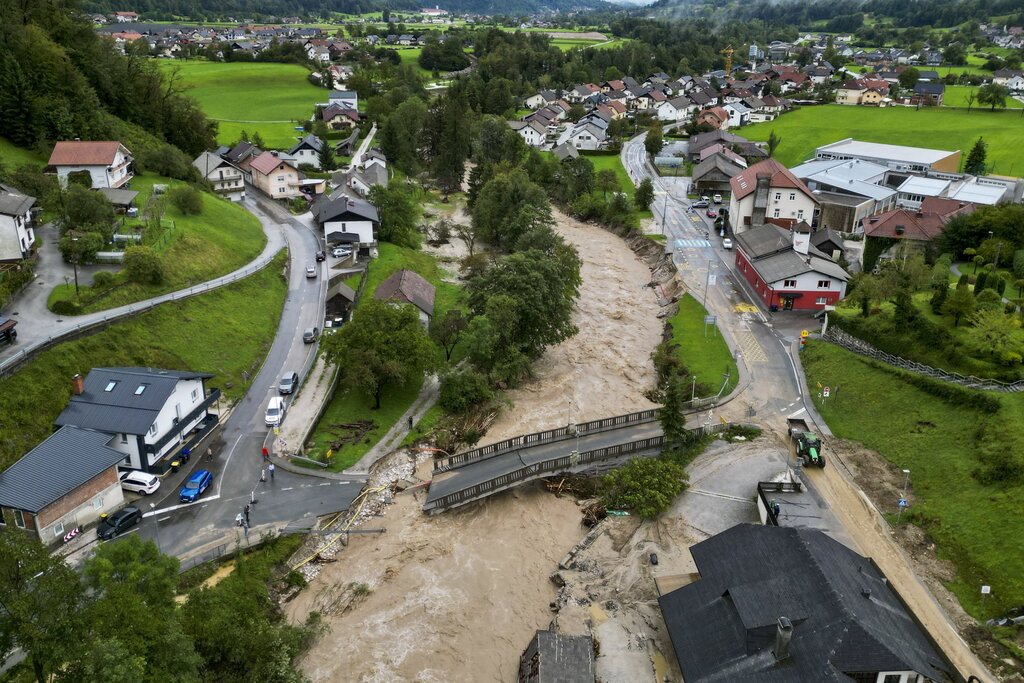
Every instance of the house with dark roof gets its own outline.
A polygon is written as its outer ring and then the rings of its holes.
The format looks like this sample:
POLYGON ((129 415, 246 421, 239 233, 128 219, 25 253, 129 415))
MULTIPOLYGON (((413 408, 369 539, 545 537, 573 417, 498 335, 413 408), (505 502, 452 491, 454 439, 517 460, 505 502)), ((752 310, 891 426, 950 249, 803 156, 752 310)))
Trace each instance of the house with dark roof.
POLYGON ((689 548, 700 578, 659 598, 659 603, 680 669, 687 683, 921 683, 948 680, 954 669, 918 625, 877 565, 816 529, 740 524, 689 548))
POLYGON ((360 168, 354 166, 347 171, 336 173, 332 176, 332 182, 335 187, 348 187, 361 197, 366 198, 374 185, 387 186, 389 181, 388 172, 385 166, 374 163, 360 168))
POLYGON ((121 143, 114 141, 59 141, 54 146, 47 166, 55 171, 62 186, 67 186, 69 175, 89 175, 92 189, 107 188, 119 188, 129 183, 133 176, 131 165, 133 158, 130 151, 121 143))
POLYGON ((346 186, 336 190, 322 202, 313 206, 313 212, 322 230, 327 244, 331 246, 344 245, 351 246, 362 255, 374 258, 377 254, 376 228, 379 224, 379 217, 376 207, 364 200, 355 196, 346 186))
POLYGON ((731 193, 729 219, 733 230, 738 233, 743 230, 770 222, 789 227, 800 221, 810 222, 813 218, 818 202, 811 190, 788 169, 774 159, 767 159, 750 166, 734 176, 730 181, 731 193))
POLYGON ((435 287, 417 273, 407 269, 401 269, 392 275, 378 286, 374 292, 374 298, 390 302, 402 304, 412 304, 417 308, 420 320, 424 326, 428 325, 434 311, 435 287))
POLYGON ((71 426, 107 434, 107 445, 121 454, 121 466, 158 474, 165 473, 195 432, 208 431, 217 423, 217 415, 209 412, 209 408, 221 397, 219 388, 206 388, 205 382, 212 374, 137 367, 92 368, 84 380, 77 374, 72 380, 72 395, 67 406, 54 421, 58 427, 71 426))
POLYGON ((728 195, 730 188, 730 181, 732 177, 740 173, 745 167, 745 162, 741 165, 721 152, 708 155, 693 170, 691 176, 691 182, 694 188, 698 193, 707 195, 718 194, 728 195))
POLYGON ((770 310, 791 309, 812 310, 835 304, 844 297, 849 275, 834 259, 811 244, 811 227, 805 222, 801 222, 789 229, 770 223, 737 234, 735 240, 736 252, 735 261, 737 270, 747 281, 754 293, 770 310))
POLYGON ((900 98, 907 104, 929 106, 941 106, 943 101, 945 86, 942 82, 931 82, 919 81, 914 86, 912 94, 908 97, 900 98))
POLYGON ((5 525, 23 530, 48 545, 63 542, 64 536, 73 529, 96 522, 101 515, 120 507, 124 500, 117 468, 124 459, 124 454, 108 445, 112 436, 108 433, 64 425, 0 474, 0 520, 5 525))
POLYGON ((538 630, 520 658, 517 683, 595 683, 594 644, 592 636, 572 636, 545 630, 538 630))
POLYGON ((244 176, 240 168, 229 162, 221 156, 208 152, 203 152, 192 163, 199 171, 203 178, 210 183, 217 194, 233 201, 245 200, 245 191, 244 176))
POLYGON ((37 199, 22 193, 12 186, 0 183, 0 263, 16 263, 29 257, 34 249, 35 242, 33 209, 37 199))
POLYGON ((326 143, 318 137, 312 134, 308 134, 299 140, 289 151, 289 155, 295 158, 296 162, 300 164, 308 164, 320 170, 320 155, 322 147, 326 143))

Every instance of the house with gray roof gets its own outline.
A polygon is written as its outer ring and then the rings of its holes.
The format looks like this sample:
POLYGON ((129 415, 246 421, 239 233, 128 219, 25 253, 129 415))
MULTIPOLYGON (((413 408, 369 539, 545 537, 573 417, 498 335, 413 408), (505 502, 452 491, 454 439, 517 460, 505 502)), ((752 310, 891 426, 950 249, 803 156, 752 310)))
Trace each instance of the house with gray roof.
POLYGON ((312 134, 309 134, 299 139, 296 145, 291 148, 288 153, 295 158, 297 163, 310 165, 319 170, 320 168, 320 155, 322 148, 325 143, 318 137, 312 134))
POLYGON ((73 392, 68 404, 54 422, 59 427, 70 426, 102 432, 108 436, 108 446, 121 453, 122 466, 157 474, 165 473, 191 440, 215 426, 218 417, 208 410, 220 397, 220 389, 205 387, 205 380, 212 378, 211 374, 137 367, 93 368, 84 379, 77 375, 72 380, 73 392))
POLYGON ((347 245, 359 250, 359 254, 373 259, 377 255, 376 228, 379 224, 379 215, 374 205, 358 197, 347 187, 340 187, 328 197, 311 207, 314 215, 323 232, 326 243, 330 246, 347 245))
POLYGON ((378 163, 368 164, 363 168, 353 167, 346 171, 335 173, 332 177, 332 182, 335 187, 347 187, 365 199, 374 185, 387 186, 389 181, 388 172, 386 168, 378 163))
POLYGON ((22 193, 12 186, 0 184, 0 263, 16 263, 29 257, 34 248, 35 240, 34 231, 33 210, 37 199, 22 193))
POLYGON ((379 285, 374 292, 374 298, 390 302, 404 304, 412 304, 417 308, 420 320, 424 326, 428 325, 434 311, 435 287, 421 276, 413 271, 402 268, 379 285))
POLYGON ((23 530, 46 544, 62 543, 67 533, 74 529, 97 521, 100 515, 118 508, 124 501, 117 468, 124 461, 124 454, 110 446, 111 434, 72 426, 63 426, 0 474, 0 516, 4 525, 23 530))

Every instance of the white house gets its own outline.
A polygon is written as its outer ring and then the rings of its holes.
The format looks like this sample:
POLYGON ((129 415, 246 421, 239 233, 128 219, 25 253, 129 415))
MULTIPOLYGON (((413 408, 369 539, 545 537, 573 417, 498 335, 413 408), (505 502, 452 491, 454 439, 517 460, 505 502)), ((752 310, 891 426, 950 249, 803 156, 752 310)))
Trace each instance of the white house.
POLYGON ((95 368, 83 379, 76 375, 72 381, 73 393, 68 405, 55 421, 56 426, 70 426, 102 432, 108 436, 107 446, 123 454, 122 467, 156 473, 166 472, 193 430, 211 428, 218 418, 207 411, 220 395, 220 389, 207 390, 204 381, 214 376, 210 374, 136 367, 95 368))
POLYGON ((0 263, 21 261, 29 256, 33 248, 35 240, 32 216, 32 209, 35 204, 35 198, 21 193, 11 186, 0 184, 0 263))
POLYGON ((318 103, 317 106, 325 109, 333 105, 337 105, 344 110, 358 110, 358 96, 355 91, 341 90, 335 90, 328 93, 328 102, 324 103, 318 103))
POLYGON ((219 195, 233 201, 240 201, 245 199, 245 186, 243 172, 238 168, 218 155, 209 152, 205 152, 194 160, 193 164, 204 178, 213 185, 214 191, 219 195))
POLYGON ((581 123, 567 130, 558 140, 559 145, 567 143, 578 149, 591 150, 596 150, 600 148, 607 136, 606 131, 596 125, 592 122, 581 123))
POLYGON ((730 179, 731 192, 729 218, 733 231, 737 233, 771 222, 780 225, 791 226, 801 221, 811 222, 818 204, 811 190, 789 170, 773 159, 766 159, 745 169, 730 179))
POLYGON ((133 176, 131 165, 133 158, 129 150, 117 141, 82 141, 57 141, 47 164, 54 169, 62 186, 66 186, 70 174, 89 173, 92 189, 109 188, 119 188, 129 183, 133 176))
POLYGON ((376 257, 376 242, 375 229, 379 222, 379 217, 376 207, 342 188, 335 191, 326 202, 322 204, 316 212, 317 221, 320 225, 327 245, 351 245, 371 257, 376 257))
POLYGON ((696 107, 686 96, 680 96, 658 104, 656 110, 659 120, 676 122, 685 120, 696 107))
POLYGON ((313 134, 309 134, 299 140, 299 142, 289 150, 289 154, 294 157, 297 163, 302 164, 308 164, 320 170, 320 153, 324 142, 313 134))
POLYGON ((532 147, 540 147, 546 142, 547 128, 538 121, 535 120, 531 121, 509 121, 509 126, 522 137, 526 144, 532 147))
POLYGON ((734 102, 723 106, 729 116, 729 128, 744 126, 750 123, 750 108, 741 102, 734 102))

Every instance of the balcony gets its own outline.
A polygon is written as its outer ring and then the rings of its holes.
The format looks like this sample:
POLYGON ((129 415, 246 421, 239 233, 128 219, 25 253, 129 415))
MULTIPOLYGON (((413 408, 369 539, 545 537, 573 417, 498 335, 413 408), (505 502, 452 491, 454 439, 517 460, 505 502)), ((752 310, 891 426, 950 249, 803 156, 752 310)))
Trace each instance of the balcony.
POLYGON ((186 427, 203 415, 209 407, 215 403, 221 396, 221 392, 219 388, 211 388, 208 396, 189 413, 185 416, 175 422, 173 427, 159 439, 152 444, 146 444, 146 454, 151 455, 155 453, 159 453, 167 444, 173 440, 178 439, 186 427))

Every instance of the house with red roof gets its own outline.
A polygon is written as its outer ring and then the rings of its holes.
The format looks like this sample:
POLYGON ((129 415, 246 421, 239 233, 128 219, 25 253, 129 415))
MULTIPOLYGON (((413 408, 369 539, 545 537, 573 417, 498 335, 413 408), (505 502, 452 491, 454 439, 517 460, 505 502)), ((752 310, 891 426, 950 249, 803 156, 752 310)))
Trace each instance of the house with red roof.
POLYGON ((978 206, 972 203, 939 197, 926 197, 919 209, 900 208, 860 219, 860 226, 868 240, 881 238, 898 240, 918 250, 930 249, 933 241, 940 235, 944 226, 955 216, 972 214, 978 206))
POLYGON ((729 113, 722 107, 712 107, 703 110, 698 114, 697 119, 698 124, 704 123, 709 125, 716 129, 725 130, 729 128, 729 113))
POLYGON ((819 203, 811 190, 788 169, 777 161, 769 158, 745 169, 731 178, 730 183, 731 192, 729 218, 733 232, 737 233, 769 223, 789 228, 801 221, 811 222, 819 203))
POLYGON ((250 162, 250 169, 254 186, 268 196, 275 199, 291 199, 301 196, 300 188, 302 176, 293 162, 283 158, 276 152, 266 151, 250 162))
POLYGON ((131 152, 118 141, 84 141, 77 140, 56 142, 47 165, 57 174, 61 186, 67 186, 69 176, 89 176, 89 186, 94 189, 116 189, 127 185, 133 177, 131 166, 133 159, 131 152))

